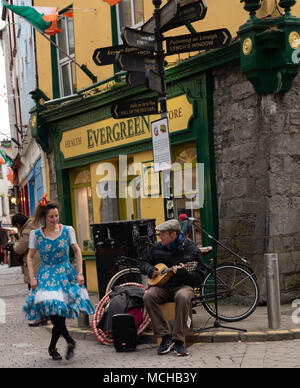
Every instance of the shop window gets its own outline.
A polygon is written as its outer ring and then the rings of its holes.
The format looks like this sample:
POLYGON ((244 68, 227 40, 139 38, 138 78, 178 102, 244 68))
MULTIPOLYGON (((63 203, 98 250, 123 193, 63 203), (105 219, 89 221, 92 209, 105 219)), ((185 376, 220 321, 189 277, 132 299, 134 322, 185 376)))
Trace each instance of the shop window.
POLYGON ((91 187, 91 182, 90 171, 85 169, 74 174, 71 174, 71 184, 72 194, 73 212, 73 216, 75 224, 75 228, 77 233, 77 241, 79 246, 84 254, 92 254, 94 251, 91 231, 90 226, 93 222, 93 209, 91 187))
MULTIPOLYGON (((58 71, 60 91, 60 97, 71 95, 76 93, 76 74, 75 65, 70 58, 65 55, 61 50, 57 50, 58 71)), ((63 31, 56 35, 56 41, 57 45, 65 51, 71 58, 75 60, 75 50, 74 29, 74 25, 73 18, 65 17, 67 16, 60 15, 59 20, 57 26, 63 31)))
MULTIPOLYGON (((200 187, 202 183, 200 175, 199 166, 197 163, 197 152, 196 147, 192 145, 172 149, 173 163, 172 171, 163 172, 163 186, 164 196, 166 203, 166 213, 168 219, 175 218, 179 219, 179 214, 185 214, 189 217, 193 217, 200 220, 200 196, 202 191, 200 187)), ((195 227, 190 224, 186 224, 184 229, 185 235, 197 243, 201 244, 201 232, 197 231, 195 227)))
POLYGON ((117 5, 117 15, 119 34, 119 41, 122 45, 121 33, 124 28, 127 27, 137 28, 142 26, 144 19, 144 13, 143 0, 124 0, 117 5))

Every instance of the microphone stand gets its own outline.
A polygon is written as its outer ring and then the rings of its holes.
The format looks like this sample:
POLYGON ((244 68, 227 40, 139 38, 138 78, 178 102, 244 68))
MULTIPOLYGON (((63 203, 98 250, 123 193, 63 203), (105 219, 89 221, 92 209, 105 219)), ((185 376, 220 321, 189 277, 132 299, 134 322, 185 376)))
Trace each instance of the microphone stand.
POLYGON ((213 269, 214 273, 214 298, 216 321, 215 319, 214 325, 203 329, 197 329, 193 331, 196 333, 204 332, 210 329, 223 328, 239 331, 247 332, 247 329, 244 329, 227 326, 223 326, 220 322, 220 319, 218 313, 218 308, 217 285, 217 253, 216 255, 217 249, 217 244, 221 246, 232 254, 237 257, 244 262, 247 263, 246 259, 241 257, 237 254, 235 253, 216 239, 203 229, 199 224, 199 220, 194 220, 193 223, 200 230, 209 238, 215 243, 214 256, 214 265, 213 269))

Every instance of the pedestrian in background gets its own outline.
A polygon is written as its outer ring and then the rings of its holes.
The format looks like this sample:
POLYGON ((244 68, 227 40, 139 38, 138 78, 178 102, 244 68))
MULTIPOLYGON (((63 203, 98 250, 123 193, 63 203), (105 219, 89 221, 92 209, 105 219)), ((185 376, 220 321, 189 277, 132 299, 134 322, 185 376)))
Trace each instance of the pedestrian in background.
POLYGON ((81 251, 76 241, 75 232, 73 227, 59 224, 59 206, 57 202, 51 201, 46 201, 46 194, 36 208, 35 217, 44 226, 30 233, 28 259, 27 257, 30 283, 32 290, 23 307, 27 319, 31 320, 40 319, 49 316, 53 325, 51 341, 48 349, 49 355, 55 360, 63 359, 57 350, 56 344, 62 334, 67 343, 66 359, 69 360, 74 356, 75 342, 68 332, 65 322, 66 318, 77 319, 81 310, 89 315, 94 314, 94 309, 89 299, 88 293, 84 286, 84 280, 82 266, 82 258, 81 251), (37 276, 34 275, 33 264, 33 257, 36 251, 40 251, 41 263, 37 276), (69 260, 69 247, 71 246, 74 252, 77 263, 77 274, 69 260))
MULTIPOLYGON (((29 218, 25 215, 21 213, 16 213, 12 218, 12 226, 17 228, 19 232, 19 238, 13 245, 13 251, 17 254, 23 256, 23 266, 22 266, 24 277, 24 283, 28 285, 30 291, 30 280, 28 270, 27 258, 28 252, 28 248, 30 232, 39 228, 40 224, 36 221, 34 217, 29 218)), ((34 276, 36 276, 41 263, 40 259, 40 255, 38 251, 33 255, 32 261, 34 276)), ((47 317, 43 319, 38 319, 34 322, 28 325, 32 327, 47 323, 48 318, 47 317)))

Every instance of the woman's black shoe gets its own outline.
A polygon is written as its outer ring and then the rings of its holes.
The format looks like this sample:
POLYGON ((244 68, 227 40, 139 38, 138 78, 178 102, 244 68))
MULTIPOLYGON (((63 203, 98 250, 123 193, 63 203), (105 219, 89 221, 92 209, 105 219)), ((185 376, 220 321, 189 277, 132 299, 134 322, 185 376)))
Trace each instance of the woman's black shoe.
POLYGON ((53 349, 48 348, 50 349, 48 349, 49 354, 53 359, 54 360, 62 360, 62 356, 58 353, 57 348, 53 349))
POLYGON ((73 343, 68 343, 67 347, 66 360, 69 360, 73 358, 74 356, 74 350, 76 346, 75 342, 73 343))

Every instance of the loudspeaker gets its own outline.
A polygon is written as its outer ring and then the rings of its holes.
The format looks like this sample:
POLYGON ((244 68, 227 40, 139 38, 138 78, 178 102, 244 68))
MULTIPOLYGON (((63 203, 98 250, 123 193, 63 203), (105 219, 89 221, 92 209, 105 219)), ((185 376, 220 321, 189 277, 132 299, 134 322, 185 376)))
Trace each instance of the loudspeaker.
POLYGON ((115 314, 112 318, 112 330, 114 346, 117 352, 128 352, 135 351, 137 343, 137 329, 135 319, 133 315, 129 314, 115 314))
MULTIPOLYGON (((116 265, 116 260, 121 256, 129 256, 137 259, 140 258, 141 253, 139 249, 140 241, 142 237, 148 237, 152 243, 156 243, 155 226, 155 219, 143 219, 141 220, 115 221, 98 224, 92 224, 96 261, 99 295, 99 300, 103 299, 108 282, 119 270, 116 265)), ((145 243, 141 244, 146 246, 145 243)))

